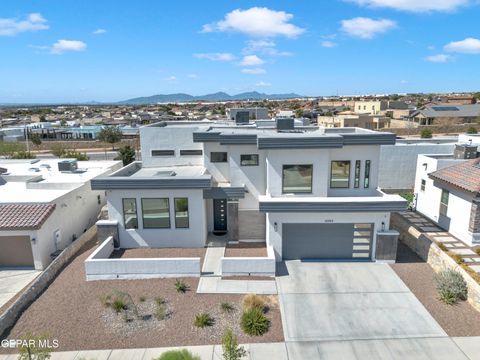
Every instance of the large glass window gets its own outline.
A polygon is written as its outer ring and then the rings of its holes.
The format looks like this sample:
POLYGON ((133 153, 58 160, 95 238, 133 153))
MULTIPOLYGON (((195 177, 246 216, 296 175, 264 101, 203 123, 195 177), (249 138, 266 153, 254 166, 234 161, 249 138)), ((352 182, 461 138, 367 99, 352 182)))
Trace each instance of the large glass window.
POLYGON ((449 191, 442 189, 440 204, 440 214, 444 216, 447 216, 448 209, 449 195, 449 191))
POLYGON ((359 188, 360 182, 361 163, 361 160, 356 160, 355 165, 355 171, 354 186, 355 188, 359 188))
POLYGON ((168 198, 142 198, 142 205, 143 227, 146 228, 170 228, 169 200, 168 198))
POLYGON ((163 156, 173 156, 175 155, 175 151, 173 150, 151 150, 151 153, 152 157, 163 156))
POLYGON ((365 165, 365 169, 364 184, 364 188, 369 188, 370 182, 369 183, 370 175, 370 166, 371 162, 370 160, 366 160, 365 165))
POLYGON ((178 228, 188 228, 189 226, 189 215, 188 202, 188 198, 176 198, 174 199, 175 211, 175 227, 178 228))
POLYGON ((312 193, 312 171, 313 165, 283 165, 282 178, 282 193, 312 193))
POLYGON ((259 164, 259 155, 257 154, 244 154, 240 155, 240 162, 241 166, 258 166, 259 164))
POLYGON ((226 162, 228 161, 228 157, 227 152, 211 152, 210 157, 210 161, 213 162, 226 162))
POLYGON ((183 156, 199 156, 203 155, 203 151, 200 149, 198 149, 193 150, 180 150, 180 155, 183 156))
POLYGON ((136 205, 136 199, 134 198, 124 198, 123 200, 122 198, 123 207, 123 211, 124 223, 125 229, 137 229, 138 227, 138 221, 136 205))
POLYGON ((331 171, 330 188, 349 188, 350 174, 350 161, 331 161, 331 171))

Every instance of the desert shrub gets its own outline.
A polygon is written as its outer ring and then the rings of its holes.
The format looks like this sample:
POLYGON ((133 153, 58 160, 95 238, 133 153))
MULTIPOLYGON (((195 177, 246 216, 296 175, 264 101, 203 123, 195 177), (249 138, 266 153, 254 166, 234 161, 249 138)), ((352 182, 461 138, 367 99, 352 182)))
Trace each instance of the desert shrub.
POLYGON ((34 153, 26 151, 17 151, 19 152, 15 152, 11 157, 11 159, 35 159, 36 157, 36 155, 34 153))
POLYGON ((127 308, 127 304, 123 299, 119 298, 118 298, 114 300, 113 301, 111 305, 111 306, 114 311, 118 313, 127 308))
POLYGON ((47 336, 38 336, 28 333, 21 338, 22 344, 19 349, 20 353, 18 356, 18 360, 30 360, 35 359, 39 360, 50 359, 51 357, 50 351, 51 352, 50 348, 44 346, 40 346, 41 343, 45 343, 47 340, 47 336))
POLYGON ((440 300, 445 303, 450 305, 456 303, 461 300, 467 300, 467 285, 461 274, 459 272, 452 269, 447 269, 435 274, 434 278, 437 290, 438 290, 440 300))
POLYGON ((477 134, 478 132, 476 128, 472 126, 467 129, 467 134, 477 134))
POLYGON ((239 360, 243 358, 247 354, 244 348, 238 345, 238 341, 237 337, 233 333, 233 331, 229 328, 227 328, 224 333, 222 339, 223 356, 224 360, 239 360))
POLYGON ((178 292, 185 293, 188 289, 188 285, 182 280, 177 279, 175 283, 175 287, 177 291, 178 292))
POLYGON ((54 143, 56 144, 52 144, 50 148, 50 152, 53 153, 51 154, 57 157, 63 157, 67 150, 64 144, 60 143, 54 143))
POLYGON ((421 130, 421 135, 420 133, 421 138, 432 138, 432 131, 430 129, 426 128, 425 128, 421 130))
POLYGON ((113 290, 111 293, 102 295, 100 298, 101 303, 106 307, 109 307, 117 313, 119 313, 124 310, 127 310, 130 306, 135 314, 138 315, 138 311, 135 305, 131 296, 126 292, 121 291, 117 290, 113 290))
POLYGON ((229 302, 222 302, 220 305, 220 309, 225 313, 229 313, 233 312, 235 308, 234 305, 229 302))
POLYGON ((448 252, 448 248, 446 247, 444 243, 438 242, 437 243, 438 247, 442 250, 446 252, 448 252))
POLYGON ((79 161, 88 161, 89 159, 89 157, 85 154, 87 153, 83 153, 73 150, 67 150, 63 156, 65 158, 73 158, 79 161))
POLYGON ((261 310, 263 310, 265 305, 265 301, 264 298, 258 295, 254 294, 248 294, 243 297, 242 303, 243 309, 243 310, 247 310, 253 308, 257 308, 261 310))
POLYGON ((146 300, 145 296, 140 296, 139 299, 140 302, 145 302, 146 300))
POLYGON ((462 264, 464 261, 462 256, 458 254, 451 254, 451 256, 456 263, 458 264, 462 264))
POLYGON ((478 255, 480 255, 480 247, 478 247, 474 249, 475 253, 478 255))
POLYGON ((155 360, 201 360, 201 358, 197 355, 192 354, 192 353, 185 349, 181 350, 174 350, 168 351, 164 353, 159 357, 155 360))
POLYGON ((110 307, 111 305, 111 295, 107 294, 103 294, 99 297, 100 301, 104 307, 110 307))
POLYGON ((167 310, 166 301, 164 298, 158 297, 156 298, 155 299, 155 310, 154 315, 156 319, 160 321, 165 319, 167 316, 167 310))
POLYGON ((214 322, 214 320, 209 313, 200 313, 195 316, 194 324, 196 327, 203 328, 208 326, 212 326, 214 322))
POLYGON ((241 327, 244 332, 248 335, 253 336, 260 336, 267 332, 269 327, 269 321, 265 315, 262 310, 256 307, 252 307, 244 311, 241 318, 241 327))

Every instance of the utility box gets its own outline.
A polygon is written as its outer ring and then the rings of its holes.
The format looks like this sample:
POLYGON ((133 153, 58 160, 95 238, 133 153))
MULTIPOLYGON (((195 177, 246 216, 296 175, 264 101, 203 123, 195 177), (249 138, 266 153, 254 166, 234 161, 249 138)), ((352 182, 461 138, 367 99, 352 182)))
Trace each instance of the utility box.
POLYGON ((454 154, 454 158, 457 159, 473 159, 477 158, 477 146, 472 145, 468 144, 457 144, 455 145, 454 154))
POLYGON ((64 160, 58 162, 58 170, 61 172, 73 172, 77 170, 78 168, 77 160, 64 160))

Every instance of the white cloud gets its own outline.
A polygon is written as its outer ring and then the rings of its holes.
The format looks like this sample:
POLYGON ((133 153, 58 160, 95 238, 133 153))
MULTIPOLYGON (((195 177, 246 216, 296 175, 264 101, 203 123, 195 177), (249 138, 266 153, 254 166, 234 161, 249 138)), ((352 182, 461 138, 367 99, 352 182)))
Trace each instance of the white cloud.
POLYGON ((435 50, 435 46, 431 45, 427 47, 427 49, 432 51, 435 50))
POLYGON ((332 48, 338 45, 334 42, 330 40, 325 40, 321 42, 321 46, 327 48, 332 48))
POLYGON ((408 82, 408 80, 401 80, 400 83, 403 84, 407 84, 408 82))
POLYGON ((268 82, 261 81, 257 83, 254 85, 257 87, 270 87, 272 84, 268 82))
POLYGON ((253 7, 246 10, 236 9, 226 14, 223 20, 209 24, 203 25, 202 32, 225 31, 231 31, 243 33, 255 37, 265 38, 279 36, 284 36, 288 38, 295 38, 304 32, 304 29, 290 23, 294 15, 285 12, 272 10, 265 7, 253 7))
POLYGON ((444 54, 438 54, 434 55, 428 56, 424 59, 429 62, 440 63, 444 63, 449 61, 452 60, 451 56, 444 54))
POLYGON ((13 36, 19 33, 32 31, 45 30, 49 28, 47 21, 41 14, 37 13, 31 13, 23 20, 19 20, 15 18, 0 18, 0 36, 13 36))
POLYGON ((162 80, 169 81, 175 81, 178 79, 173 75, 170 76, 165 78, 162 80))
POLYGON ((364 39, 370 39, 374 37, 379 34, 387 32, 387 31, 396 27, 396 22, 388 19, 380 19, 376 20, 370 18, 360 17, 350 19, 341 21, 341 29, 350 36, 359 38, 364 39))
POLYGON ((196 74, 188 74, 187 77, 193 79, 199 78, 198 77, 198 75, 196 74))
POLYGON ((466 38, 466 39, 460 41, 452 42, 448 43, 450 44, 445 45, 444 50, 448 52, 460 53, 469 54, 480 54, 480 40, 475 38, 466 38))
POLYGON ((232 61, 236 58, 233 54, 229 53, 198 53, 193 55, 199 59, 205 59, 213 61, 223 61, 225 62, 232 61))
POLYGON ((245 68, 241 70, 241 72, 247 74, 258 75, 265 74, 266 72, 266 70, 262 68, 245 68))
POLYGON ((267 40, 249 40, 246 47, 241 51, 245 54, 249 54, 257 52, 260 53, 271 56, 291 56, 292 54, 291 52, 283 51, 279 51, 276 47, 275 41, 267 40))
POLYGON ((469 4, 471 0, 347 0, 362 6, 378 7, 389 8, 402 11, 417 12, 448 11, 452 11, 462 6, 469 4))
POLYGON ((102 28, 99 28, 92 32, 92 34, 97 35, 103 34, 107 32, 107 30, 102 28))
POLYGON ((87 44, 82 41, 76 40, 65 40, 61 39, 52 45, 51 49, 51 53, 56 54, 61 54, 65 52, 72 51, 73 51, 77 52, 86 50, 87 46, 87 44))
POLYGON ((246 57, 245 55, 240 63, 240 65, 245 66, 256 66, 261 65, 265 63, 265 61, 260 58, 256 55, 247 55, 246 57))

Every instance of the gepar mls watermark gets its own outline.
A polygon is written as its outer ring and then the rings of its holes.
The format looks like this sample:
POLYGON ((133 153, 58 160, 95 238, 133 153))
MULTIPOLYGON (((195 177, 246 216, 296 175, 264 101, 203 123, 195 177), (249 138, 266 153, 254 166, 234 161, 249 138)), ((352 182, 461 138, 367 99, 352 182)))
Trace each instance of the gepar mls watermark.
POLYGON ((0 348, 18 349, 23 348, 28 348, 43 349, 47 350, 56 349, 59 347, 59 343, 58 339, 4 339, 0 341, 0 348))

